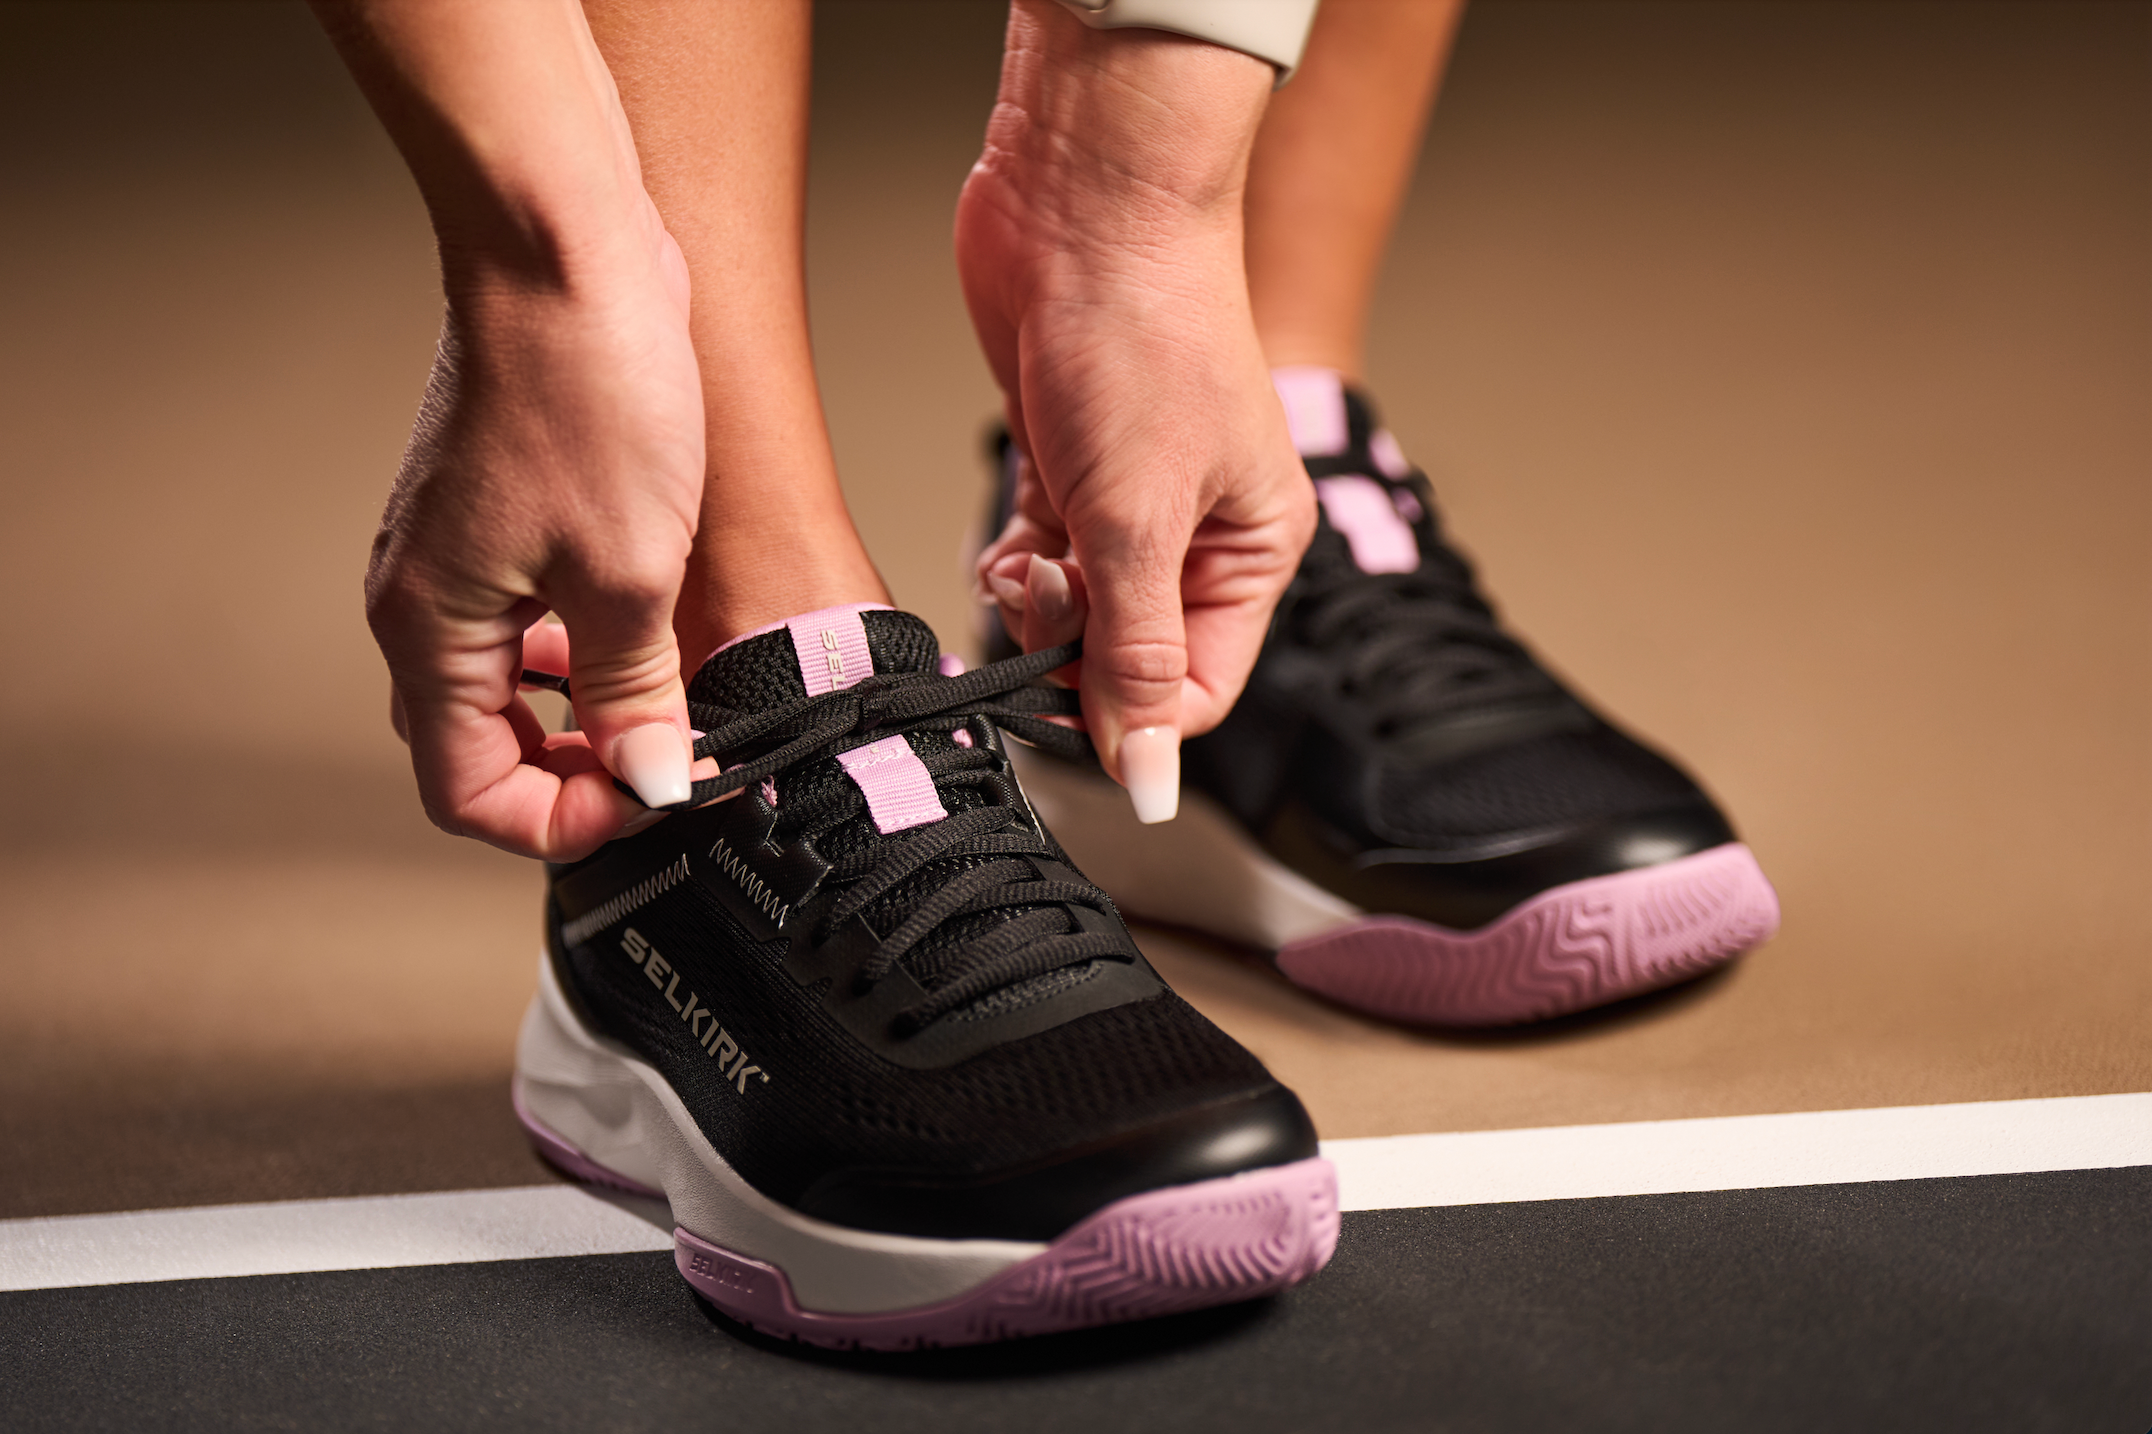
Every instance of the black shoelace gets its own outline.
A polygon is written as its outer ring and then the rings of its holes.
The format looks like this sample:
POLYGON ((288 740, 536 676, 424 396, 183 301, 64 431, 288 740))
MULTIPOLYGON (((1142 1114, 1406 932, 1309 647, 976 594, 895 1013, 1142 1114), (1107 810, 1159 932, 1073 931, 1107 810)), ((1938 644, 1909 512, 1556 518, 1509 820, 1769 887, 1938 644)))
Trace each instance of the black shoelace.
MULTIPOLYGON (((1024 857, 1055 857, 1022 817, 1014 791, 988 751, 952 745, 919 756, 940 793, 968 787, 986 801, 902 834, 873 837, 833 862, 827 880, 845 888, 809 937, 818 945, 932 862, 952 859, 957 870, 900 916, 855 975, 862 990, 884 979, 945 922, 981 917, 968 937, 942 951, 925 997, 896 1016, 898 1034, 910 1034, 999 990, 1099 959, 1129 959, 1124 941, 1115 931, 1084 932, 1067 907, 1075 904, 1111 915, 1106 895, 1088 882, 1045 880, 1024 857)), ((749 713, 690 702, 690 717, 705 734, 693 745, 696 758, 756 753, 716 777, 697 780, 685 809, 755 785, 795 766, 880 737, 912 731, 952 734, 979 717, 1058 756, 1095 761, 1089 737, 1045 718, 1079 711, 1075 691, 1037 685, 1037 679, 1077 658, 1081 644, 1068 644, 948 677, 927 673, 870 676, 851 687, 749 713)), ((865 797, 851 780, 833 777, 781 795, 772 840, 810 838, 866 817, 865 797)), ((523 681, 567 693, 568 683, 556 675, 525 671, 523 681)))
POLYGON ((1430 522, 1435 542, 1426 544, 1427 529, 1421 529, 1422 562, 1414 572, 1368 574, 1347 560, 1306 563, 1288 599, 1288 630, 1298 642, 1320 651, 1343 654, 1340 683, 1347 694, 1374 707, 1377 733, 1390 737, 1420 722, 1471 708, 1543 700, 1562 692, 1521 643, 1503 631, 1493 610, 1478 591, 1470 563, 1441 541, 1439 523, 1430 522))

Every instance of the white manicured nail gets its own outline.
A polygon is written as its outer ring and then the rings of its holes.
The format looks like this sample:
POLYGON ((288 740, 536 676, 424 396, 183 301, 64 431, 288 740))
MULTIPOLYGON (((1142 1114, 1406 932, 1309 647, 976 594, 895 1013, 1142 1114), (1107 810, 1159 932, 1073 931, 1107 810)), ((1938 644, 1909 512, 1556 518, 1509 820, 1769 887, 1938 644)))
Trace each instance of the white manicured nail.
POLYGON ((659 808, 687 802, 692 794, 689 749, 677 728, 667 723, 654 723, 632 729, 618 740, 614 748, 615 771, 636 793, 646 807, 659 808))
POLYGON ((1025 585, 1030 611, 1045 623, 1054 624, 1066 619, 1074 609, 1074 597, 1066 572, 1061 565, 1032 553, 1028 567, 1025 585))
POLYGON ((1025 585, 1014 580, 997 574, 988 574, 987 582, 996 600, 1003 605, 1020 612, 1025 610, 1027 601, 1025 585))
POLYGON ((1172 820, 1177 813, 1180 784, 1180 741, 1176 729, 1155 725, 1125 734, 1118 754, 1121 774, 1139 822, 1152 825, 1172 820))

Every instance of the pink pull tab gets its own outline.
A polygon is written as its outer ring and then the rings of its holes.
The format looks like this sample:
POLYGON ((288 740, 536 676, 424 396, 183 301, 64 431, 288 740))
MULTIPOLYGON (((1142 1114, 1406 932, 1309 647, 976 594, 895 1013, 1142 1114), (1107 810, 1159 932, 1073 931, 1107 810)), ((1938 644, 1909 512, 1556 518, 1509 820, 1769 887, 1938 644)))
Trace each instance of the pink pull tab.
POLYGON ((930 774, 903 735, 898 734, 837 754, 838 761, 863 794, 878 831, 885 835, 944 819, 948 814, 939 799, 930 774))
POLYGON ((854 685, 873 673, 871 654, 860 613, 869 605, 850 605, 817 611, 789 619, 785 624, 792 638, 807 695, 818 696, 854 685))

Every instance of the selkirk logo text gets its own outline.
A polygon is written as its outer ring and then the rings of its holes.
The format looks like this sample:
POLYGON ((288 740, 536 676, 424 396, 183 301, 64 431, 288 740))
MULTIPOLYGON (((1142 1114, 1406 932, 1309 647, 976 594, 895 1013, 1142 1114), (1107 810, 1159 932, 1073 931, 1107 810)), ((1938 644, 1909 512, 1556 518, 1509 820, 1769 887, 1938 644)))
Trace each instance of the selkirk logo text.
POLYGON ((640 968, 666 1001, 691 1028, 699 1045, 718 1063, 725 1076, 744 1096, 750 1075, 767 1084, 770 1078, 759 1065, 751 1064, 748 1055, 721 1025, 711 1008, 701 1004, 695 992, 687 991, 684 1002, 680 999, 678 971, 643 937, 632 927, 625 931, 621 945, 626 956, 640 968))

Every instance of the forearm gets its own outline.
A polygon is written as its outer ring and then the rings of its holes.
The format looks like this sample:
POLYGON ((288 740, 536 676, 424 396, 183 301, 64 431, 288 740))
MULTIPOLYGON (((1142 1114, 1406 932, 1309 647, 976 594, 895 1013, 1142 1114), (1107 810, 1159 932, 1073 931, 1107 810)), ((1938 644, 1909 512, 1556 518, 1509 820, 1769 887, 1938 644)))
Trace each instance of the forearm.
POLYGON ((568 294, 629 258, 650 253, 648 204, 643 200, 636 153, 614 88, 576 0, 314 0, 316 13, 417 180, 436 232, 449 300, 453 307, 499 287, 568 294))

